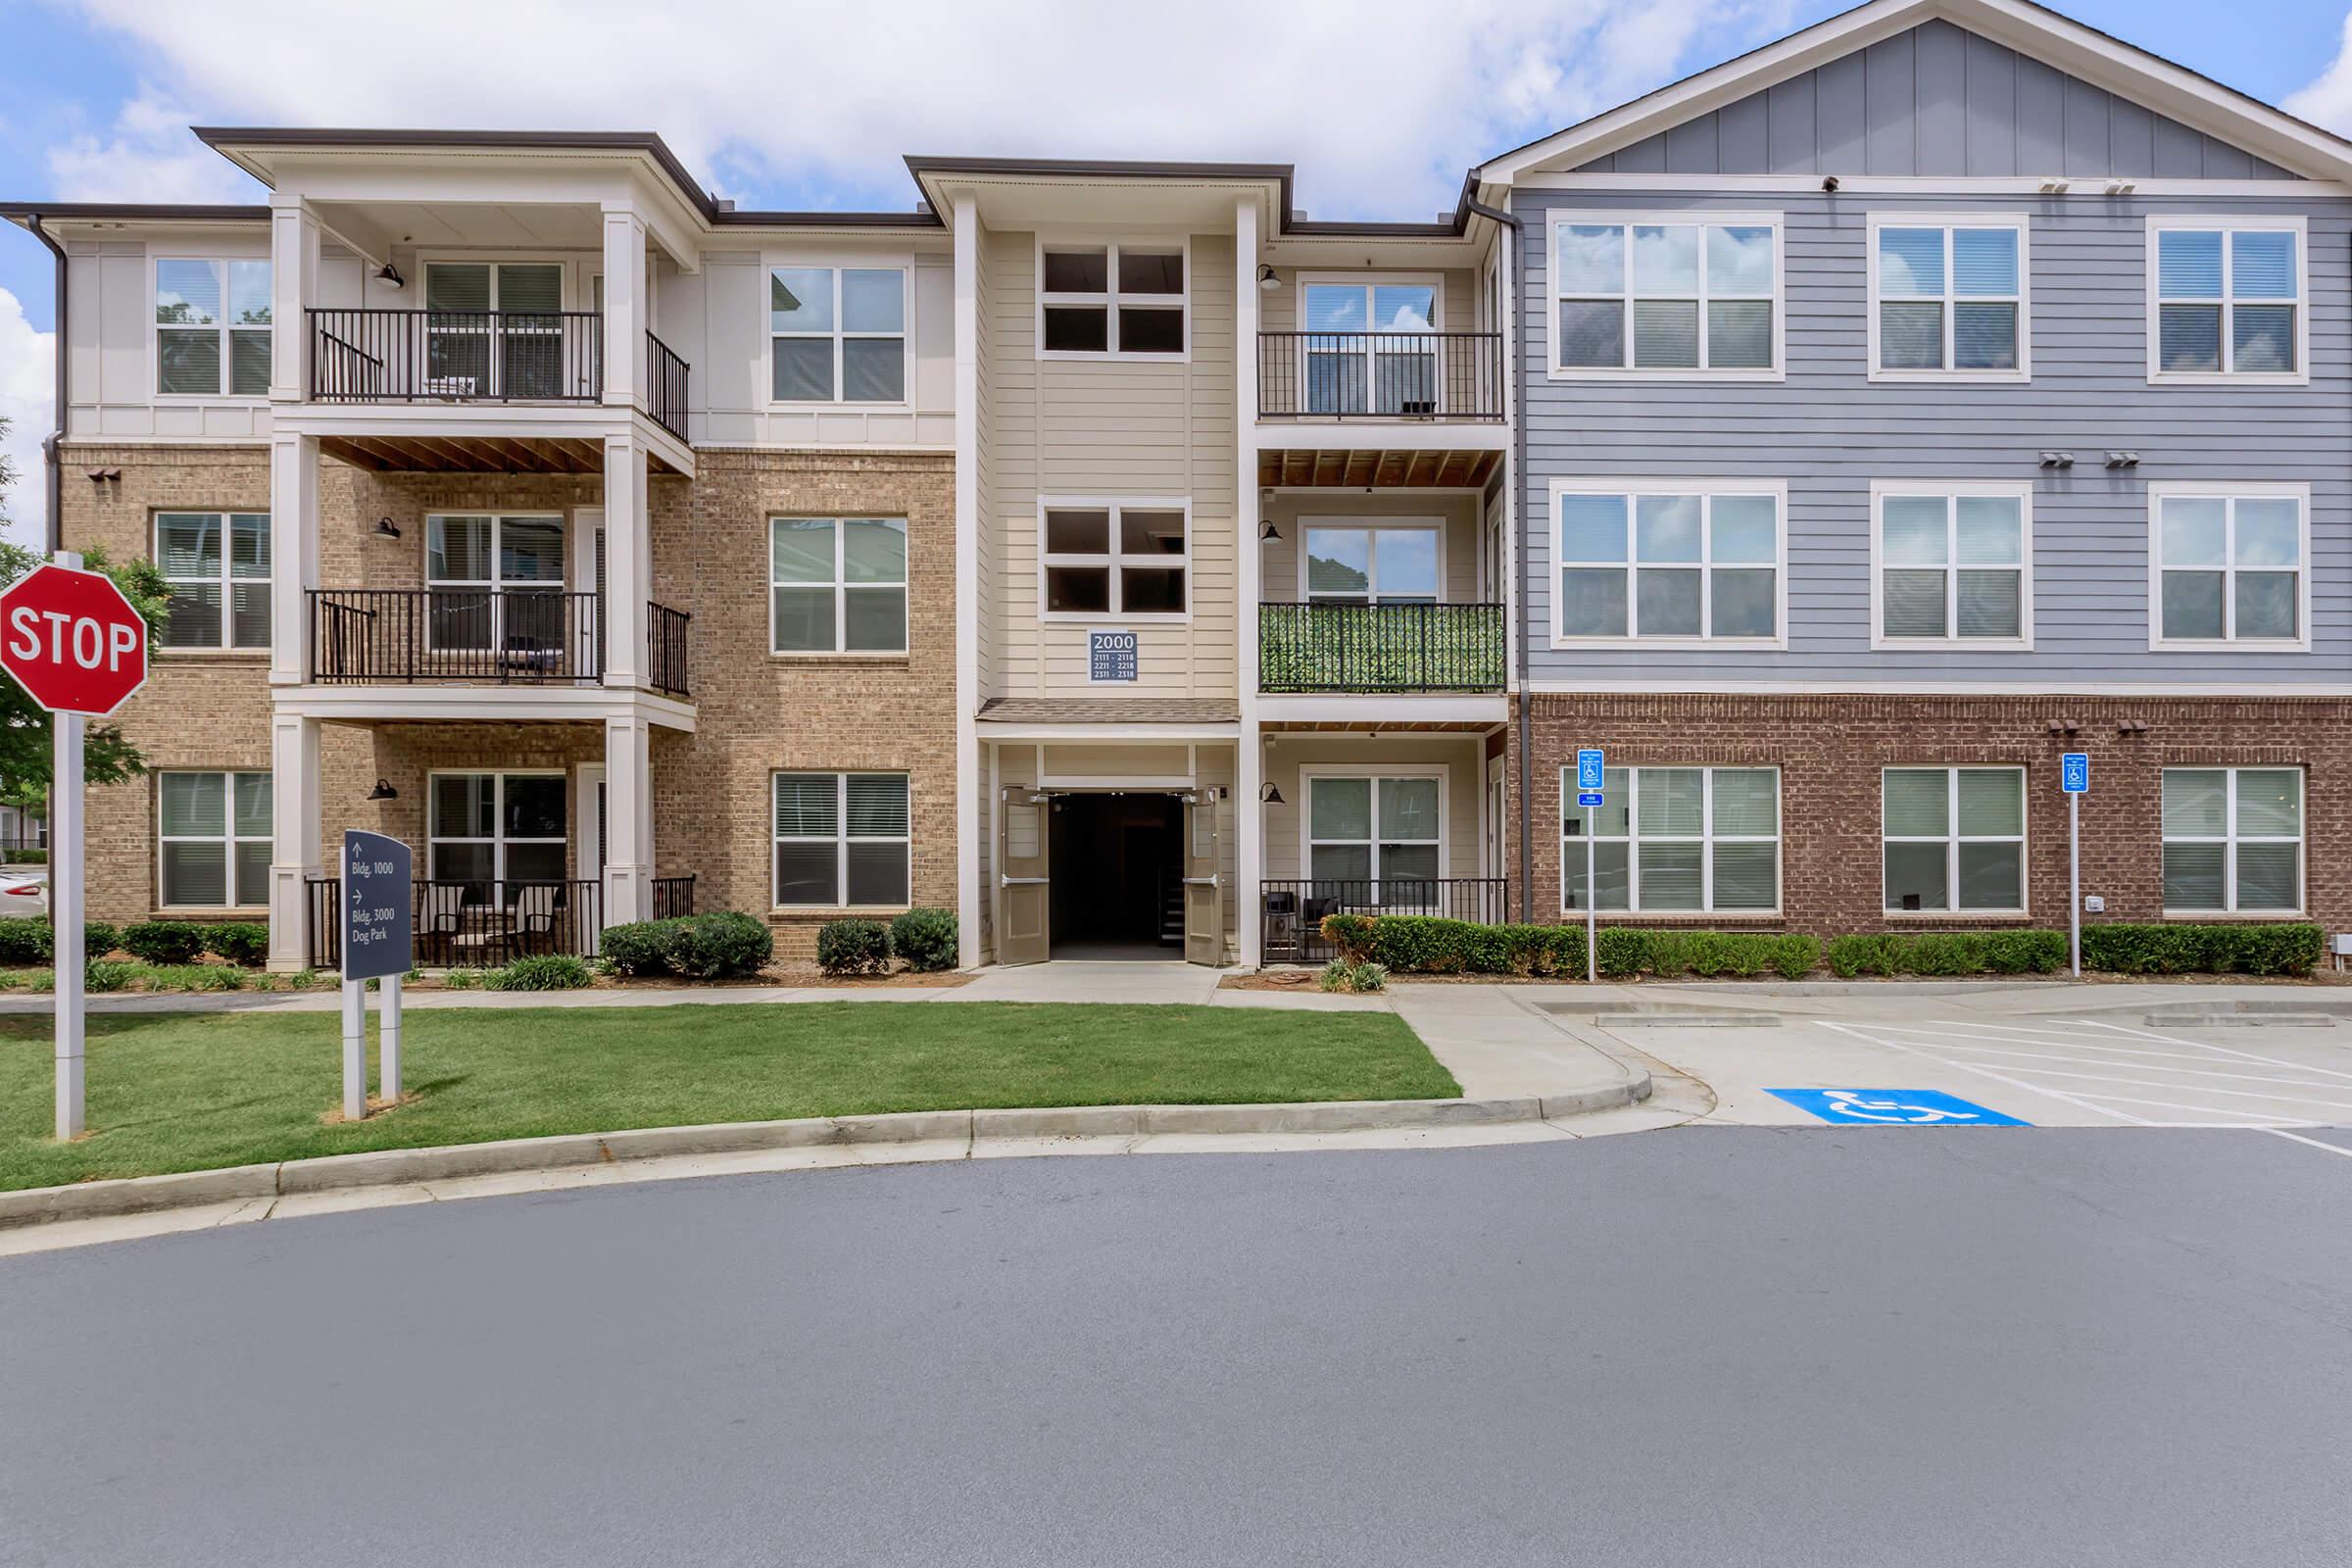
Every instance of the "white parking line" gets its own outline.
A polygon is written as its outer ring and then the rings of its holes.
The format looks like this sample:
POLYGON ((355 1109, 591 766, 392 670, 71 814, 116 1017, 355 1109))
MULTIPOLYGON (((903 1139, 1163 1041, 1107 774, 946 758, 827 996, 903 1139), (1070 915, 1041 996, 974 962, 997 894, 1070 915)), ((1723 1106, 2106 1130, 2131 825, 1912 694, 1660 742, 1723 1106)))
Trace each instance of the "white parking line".
POLYGON ((2277 1136, 2346 1157, 2352 1157, 2352 1150, 2277 1128, 2263 1128, 2277 1136))
POLYGON ((1948 1066, 1975 1073, 2029 1093, 2041 1094, 2094 1113, 2110 1116, 2141 1126, 2176 1125, 2152 1121, 2091 1102, 2061 1091, 2032 1084, 1984 1067, 1960 1062, 1952 1062, 1904 1042, 1877 1037, 1859 1028, 1828 1020, 1821 1020, 1830 1029, 1948 1066))

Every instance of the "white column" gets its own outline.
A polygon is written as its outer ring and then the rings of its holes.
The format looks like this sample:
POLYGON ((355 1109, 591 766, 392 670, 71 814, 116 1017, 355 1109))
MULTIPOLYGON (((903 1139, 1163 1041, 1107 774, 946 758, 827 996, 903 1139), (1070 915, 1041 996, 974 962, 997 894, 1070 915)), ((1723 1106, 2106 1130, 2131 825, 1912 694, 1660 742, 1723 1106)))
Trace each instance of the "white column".
POLYGON ((1258 308, 1258 208, 1255 198, 1245 197, 1236 204, 1235 270, 1236 392, 1238 432, 1236 526, 1238 595, 1240 736, 1236 771, 1236 887, 1233 891, 1241 965, 1253 966, 1260 962, 1264 808, 1259 799, 1263 770, 1263 752, 1258 726, 1258 655, 1261 557, 1256 422, 1256 367, 1258 308))
MULTIPOLYGON (((606 855, 603 921, 607 926, 651 918, 654 855, 650 754, 650 722, 634 715, 609 718, 606 723, 606 855)), ((594 832, 594 823, 582 822, 580 832, 594 832)))
POLYGON ((639 380, 644 352, 643 335, 650 327, 646 226, 629 203, 608 203, 603 210, 604 308, 604 404, 626 406, 639 402, 639 380))
POLYGON ((605 442, 606 594, 603 602, 605 685, 627 688, 637 687, 647 675, 646 606, 652 587, 647 454, 630 436, 613 436, 605 442))
POLYGON ((321 245, 321 227, 306 202, 301 197, 273 193, 270 199, 271 307, 272 337, 270 396, 272 402, 300 402, 306 395, 311 335, 305 308, 318 303, 318 282, 321 245))
POLYGON ((980 875, 983 824, 978 794, 982 766, 975 720, 981 697, 978 653, 981 476, 977 433, 980 342, 979 249, 983 236, 973 197, 959 198, 953 206, 956 475, 956 803, 959 966, 976 967, 980 956, 982 894, 980 875))
POLYGON ((300 970, 310 964, 307 943, 308 880, 323 875, 320 834, 320 723, 316 719, 277 713, 272 716, 272 847, 270 879, 270 936, 267 964, 274 971, 300 970))
POLYGON ((270 450, 271 580, 270 585, 271 643, 270 678, 272 685, 295 685, 307 680, 310 616, 307 592, 319 586, 320 532, 319 502, 319 447, 318 438, 281 432, 272 434, 270 450))

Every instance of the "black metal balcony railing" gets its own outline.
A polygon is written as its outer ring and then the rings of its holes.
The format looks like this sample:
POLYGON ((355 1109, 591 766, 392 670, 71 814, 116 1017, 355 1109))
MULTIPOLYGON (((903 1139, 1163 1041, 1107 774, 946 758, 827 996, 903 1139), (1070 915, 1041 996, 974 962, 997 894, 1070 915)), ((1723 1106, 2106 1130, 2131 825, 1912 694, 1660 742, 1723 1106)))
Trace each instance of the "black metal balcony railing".
POLYGON ((596 402, 603 396, 604 324, 601 313, 590 311, 460 311, 312 308, 308 313, 312 329, 311 399, 323 402, 436 401, 482 402, 596 402))
MULTIPOLYGON (((546 954, 597 957, 603 926, 603 887, 596 879, 486 881, 429 880, 414 884, 412 938, 419 966, 448 967, 502 964, 516 957, 546 954)), ((307 881, 306 960, 315 969, 340 968, 340 878, 307 881)), ((652 918, 671 918, 695 913, 696 876, 688 874, 654 879, 652 918)))
POLYGON ((1503 417, 1505 373, 1500 332, 1340 332, 1261 331, 1258 335, 1258 406, 1260 416, 1348 419, 1496 421, 1503 417))
POLYGON ((1260 691, 1268 693, 1493 692, 1503 686, 1506 643, 1503 606, 1496 604, 1356 603, 1324 601, 1259 604, 1260 691))
POLYGON ((675 876, 654 878, 652 885, 652 918, 659 920, 688 916, 696 912, 696 877, 693 873, 675 876))
POLYGON ((1494 925, 1507 921, 1507 878, 1410 878, 1268 880, 1260 883, 1261 953, 1267 962, 1324 962, 1337 956, 1335 946, 1321 933, 1321 920, 1332 913, 1399 914, 1436 916, 1494 925))
POLYGON ((551 589, 424 588, 309 590, 312 612, 311 680, 328 683, 443 680, 539 684, 601 681, 605 662, 598 593, 551 589))
POLYGON ((647 606, 648 678, 654 690, 682 697, 688 694, 688 632, 691 616, 686 612, 651 603, 647 606))
POLYGON ((650 330, 645 334, 647 351, 644 398, 649 416, 681 440, 686 440, 690 367, 650 330))

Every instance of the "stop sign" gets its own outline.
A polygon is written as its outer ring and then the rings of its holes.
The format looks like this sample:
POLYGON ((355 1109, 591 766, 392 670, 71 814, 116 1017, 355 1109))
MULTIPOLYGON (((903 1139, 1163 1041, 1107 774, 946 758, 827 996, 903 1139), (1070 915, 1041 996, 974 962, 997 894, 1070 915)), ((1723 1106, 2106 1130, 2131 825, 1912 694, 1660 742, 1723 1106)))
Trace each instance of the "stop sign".
POLYGON ((0 594, 0 663, 44 710, 102 716, 115 710, 145 682, 147 670, 147 629, 142 617, 111 579, 101 572, 44 564, 0 594))

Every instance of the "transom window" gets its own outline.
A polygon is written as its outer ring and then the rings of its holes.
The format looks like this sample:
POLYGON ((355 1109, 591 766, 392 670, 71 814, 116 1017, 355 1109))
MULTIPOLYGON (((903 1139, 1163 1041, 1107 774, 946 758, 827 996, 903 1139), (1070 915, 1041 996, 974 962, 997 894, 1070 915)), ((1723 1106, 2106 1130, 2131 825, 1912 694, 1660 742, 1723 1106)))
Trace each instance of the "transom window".
POLYGON ((1554 486, 1560 569, 1554 634, 1563 639, 1689 639, 1773 641, 1780 637, 1781 500, 1777 490, 1575 490, 1554 486))
POLYGON ((157 347, 157 392, 170 395, 265 396, 269 394, 271 367, 272 283, 270 261, 166 258, 156 261, 154 316, 157 347))
POLYGON ((770 272, 772 398, 778 402, 901 403, 906 399, 906 270, 895 268, 775 268, 770 272))
POLYGON ((1353 604, 1437 603, 1440 585, 1440 529, 1428 526, 1373 526, 1310 525, 1303 528, 1306 598, 1310 601, 1353 604))
POLYGON ((777 906, 828 907, 900 906, 908 903, 910 846, 908 776, 895 773, 779 773, 774 776, 774 902, 777 906))
POLYGON ((270 644, 270 517, 267 514, 164 513, 156 516, 155 558, 170 590, 164 646, 176 649, 268 649, 270 644))
POLYGON ((270 772, 169 772, 158 773, 160 902, 171 908, 256 907, 268 905, 272 823, 272 780, 270 772))
POLYGON ((1879 493, 1880 637, 1885 643, 1968 642, 2024 644, 2028 639, 2026 504, 2024 494, 1920 493, 1888 490, 1879 493))
POLYGON ((2023 367, 2023 220, 1998 225, 1940 225, 1888 221, 1875 228, 1876 368, 1886 373, 2016 372, 2023 367))
POLYGON ((1697 370, 1730 374, 1777 371, 1778 220, 1760 220, 1696 222, 1562 221, 1553 225, 1555 368, 1562 370, 1697 370))
POLYGON ((1779 773, 1777 768, 1672 766, 1606 769, 1604 776, 1605 807, 1580 808, 1574 768, 1562 769, 1562 909, 1583 912, 1592 897, 1597 909, 1631 911, 1769 911, 1779 906, 1779 773), (1585 837, 1592 835, 1593 892, 1587 895, 1585 837))
POLYGON ((1354 279, 1344 281, 1306 281, 1300 287, 1307 414, 1339 415, 1373 413, 1423 415, 1440 413, 1436 330, 1439 289, 1433 281, 1354 279))
POLYGON ((428 848, 431 880, 464 884, 472 892, 472 902, 482 902, 492 884, 562 882, 566 876, 568 789, 564 773, 553 772, 437 773, 430 778, 428 848))
POLYGON ((2274 644, 2302 647, 2306 631, 2306 508, 2300 494, 2183 493, 2151 486, 2151 505, 2155 514, 2158 642, 2169 644, 2274 644))
POLYGON ((427 646, 447 650, 504 649, 519 656, 553 656, 569 646, 564 584, 564 522, 562 516, 434 515, 426 520, 427 646))
POLYGON ((2302 365, 2302 231, 2299 224, 2204 226, 2194 220, 2152 220, 2153 335, 2151 376, 2201 375, 2299 377, 2302 365))
POLYGON ((1442 785, 1437 774, 1381 776, 1309 776, 1308 781, 1308 873, 1313 880, 1357 884, 1353 890, 1334 890, 1343 899, 1426 901, 1431 890, 1417 885, 1442 876, 1442 785))
POLYGON ((1040 351, 1050 357, 1110 355, 1177 358, 1186 353, 1187 278, 1184 247, 1161 244, 1046 245, 1041 248, 1040 351))
POLYGON ((1181 616, 1187 611, 1188 518, 1185 509, 1162 502, 1050 503, 1042 513, 1043 604, 1046 614, 1055 616, 1181 616))
POLYGON ((2025 831, 2024 769, 2005 765, 1885 769, 1883 776, 1884 907, 1889 911, 2016 912, 2025 908, 2024 860, 2025 831))
POLYGON ((428 391, 442 395, 555 399, 589 397, 598 370, 593 346, 598 340, 579 330, 565 331, 564 267, 556 262, 430 263, 423 268, 428 391))
POLYGON ((2163 900, 2167 913, 2294 912, 2302 907, 2303 775, 2299 768, 2174 768, 2162 772, 2163 900))
POLYGON ((840 652, 905 652, 907 647, 907 524, 904 518, 771 518, 771 650, 778 653, 840 652))

